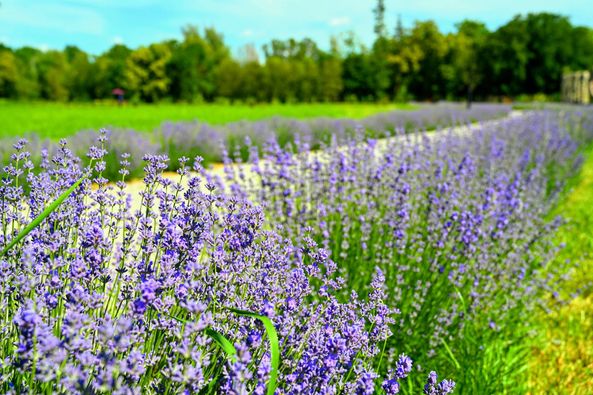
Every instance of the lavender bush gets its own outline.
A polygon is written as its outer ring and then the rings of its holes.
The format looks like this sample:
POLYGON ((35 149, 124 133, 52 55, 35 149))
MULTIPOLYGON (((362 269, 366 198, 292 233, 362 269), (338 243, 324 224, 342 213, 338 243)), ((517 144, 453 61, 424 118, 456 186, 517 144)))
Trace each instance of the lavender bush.
POLYGON ((309 140, 311 149, 318 149, 321 145, 327 144, 333 137, 343 142, 348 140, 361 128, 370 137, 383 137, 398 130, 410 131, 431 129, 437 126, 462 125, 471 122, 500 118, 508 114, 511 110, 511 106, 492 104, 477 104, 470 111, 459 105, 445 103, 436 105, 425 105, 418 110, 406 111, 396 111, 371 116, 361 120, 321 118, 306 120, 298 120, 279 117, 258 121, 247 121, 233 122, 223 126, 212 126, 203 123, 189 122, 165 123, 161 129, 156 131, 157 140, 167 141, 168 153, 182 153, 189 158, 198 154, 221 163, 223 155, 221 145, 234 155, 238 153, 242 159, 246 159, 248 153, 243 144, 247 136, 256 147, 262 147, 271 138, 275 138, 281 147, 294 143, 295 138, 309 140))
MULTIPOLYGON (((11 163, 5 167, 0 192, 0 273, 0 388, 3 393, 131 394, 136 393, 266 393, 271 373, 271 354, 260 321, 236 314, 232 309, 248 310, 270 318, 278 334, 281 356, 276 393, 289 394, 381 393, 396 394, 412 370, 412 360, 403 354, 396 358, 386 357, 385 342, 391 335, 396 312, 385 304, 386 292, 383 273, 377 269, 371 277, 366 296, 339 297, 343 285, 329 252, 304 233, 296 245, 266 221, 262 207, 224 193, 221 181, 204 173, 198 157, 190 174, 186 158, 181 158, 178 182, 161 177, 168 165, 166 156, 145 155, 145 186, 138 209, 133 211, 125 182, 130 164, 129 154, 122 154, 120 180, 114 186, 105 179, 107 135, 100 136, 101 145, 88 150, 89 166, 81 169, 80 160, 63 141, 52 155, 43 149, 38 170, 32 163, 24 139, 16 144, 11 163), (6 248, 32 219, 65 190, 82 178, 81 185, 17 246, 6 248), (216 333, 235 344, 236 358, 229 358, 211 334, 216 333)), ((427 378, 426 393, 449 394, 453 384, 447 380, 437 383, 433 373, 427 378)))
POLYGON ((250 164, 233 163, 223 147, 226 180, 206 172, 199 157, 192 163, 178 153, 178 179, 170 179, 161 174, 173 165, 158 150, 143 156, 145 185, 137 205, 125 189, 133 159, 128 153, 118 154, 118 183, 108 183, 110 136, 103 133, 84 161, 65 143, 42 149, 38 165, 32 162, 24 141, 17 142, 0 184, 0 333, 0 389, 6 393, 259 393, 296 394, 451 393, 455 387, 463 393, 522 392, 522 370, 531 331, 529 315, 548 298, 558 298, 566 268, 548 266, 557 249, 548 238, 559 221, 546 218, 565 180, 579 166, 578 145, 593 140, 593 112, 536 112, 475 128, 406 134, 401 127, 383 131, 386 139, 370 139, 366 128, 339 129, 327 143, 300 132, 284 145, 265 131, 266 141, 253 142, 250 132, 247 146, 229 149, 250 153, 250 164), (6 249, 47 205, 81 178, 81 186, 16 246, 6 249), (261 320, 235 313, 235 308, 269 318, 278 334, 279 370, 274 372, 272 338, 261 320), (228 339, 237 354, 226 352, 221 340, 228 339), (439 380, 436 370, 456 380, 439 380), (271 387, 273 373, 278 373, 277 387, 271 387))
MULTIPOLYGON (((473 132, 445 131, 431 135, 417 134, 400 135, 387 140, 368 139, 363 132, 343 144, 334 143, 317 152, 310 152, 307 144, 299 142, 295 147, 284 149, 274 139, 266 146, 263 158, 252 148, 251 167, 228 166, 226 173, 232 194, 260 202, 269 220, 278 224, 281 235, 299 243, 305 233, 329 251, 347 285, 344 289, 366 293, 377 265, 386 278, 386 305, 400 311, 391 337, 387 341, 387 349, 403 350, 421 365, 435 366, 443 371, 452 372, 462 391, 470 393, 490 393, 508 390, 519 391, 529 330, 529 317, 542 300, 556 295, 562 284, 564 269, 547 267, 557 248, 551 245, 549 237, 558 222, 548 221, 546 216, 563 182, 580 164, 577 152, 579 143, 593 139, 593 111, 582 113, 537 112, 476 128, 473 132)), ((427 392, 435 391, 435 385, 427 385, 427 392)))

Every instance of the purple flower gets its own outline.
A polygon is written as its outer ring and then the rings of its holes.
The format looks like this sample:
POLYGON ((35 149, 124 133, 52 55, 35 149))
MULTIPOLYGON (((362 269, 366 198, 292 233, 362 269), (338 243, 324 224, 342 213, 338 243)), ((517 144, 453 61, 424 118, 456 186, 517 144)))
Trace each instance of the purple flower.
POLYGON ((452 381, 447 379, 443 380, 439 383, 437 374, 433 371, 431 371, 428 376, 426 384, 424 388, 424 394, 429 395, 446 395, 452 393, 456 384, 452 381))
POLYGON ((412 370, 412 359, 407 356, 403 354, 402 353, 399 357, 398 361, 396 363, 396 375, 398 379, 403 379, 407 377, 408 375, 412 370))

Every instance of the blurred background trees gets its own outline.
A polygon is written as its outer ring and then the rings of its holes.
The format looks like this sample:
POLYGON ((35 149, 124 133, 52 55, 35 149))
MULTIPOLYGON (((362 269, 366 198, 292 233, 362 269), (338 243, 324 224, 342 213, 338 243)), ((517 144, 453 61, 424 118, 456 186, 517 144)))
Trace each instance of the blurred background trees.
POLYGON ((593 29, 572 25, 566 17, 548 13, 519 15, 494 31, 477 21, 466 20, 459 23, 455 32, 443 34, 434 21, 418 21, 406 28, 400 21, 393 27, 385 26, 385 1, 378 0, 375 7, 375 40, 370 47, 360 43, 353 33, 331 40, 327 50, 310 39, 273 40, 262 47, 261 56, 253 46, 246 46, 234 57, 224 41, 223 35, 213 28, 199 29, 193 25, 183 28, 183 40, 169 40, 134 49, 119 44, 98 55, 91 55, 74 46, 68 46, 61 51, 53 50, 43 51, 30 47, 10 48, 0 44, 0 97, 9 99, 67 101, 83 101, 112 98, 113 88, 124 88, 128 100, 150 102, 165 100, 185 102, 217 101, 266 102, 383 101, 428 100, 495 100, 533 94, 557 95, 563 71, 593 68, 593 29))

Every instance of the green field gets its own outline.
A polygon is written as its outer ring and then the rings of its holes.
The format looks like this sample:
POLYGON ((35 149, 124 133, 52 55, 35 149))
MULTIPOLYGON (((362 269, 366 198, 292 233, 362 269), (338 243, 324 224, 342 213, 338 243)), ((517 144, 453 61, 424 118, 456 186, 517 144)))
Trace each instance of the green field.
POLYGON ((157 127, 164 121, 184 121, 198 120, 213 124, 222 124, 235 121, 263 119, 278 116, 301 119, 325 116, 337 118, 362 118, 377 113, 400 109, 412 109, 416 107, 411 104, 347 104, 343 103, 321 104, 270 104, 250 106, 246 105, 202 104, 161 104, 151 105, 147 104, 118 106, 110 104, 33 102, 0 102, 0 137, 20 136, 30 132, 35 132, 41 137, 57 138, 66 137, 80 130, 113 126, 131 128, 141 131, 150 131, 157 127))

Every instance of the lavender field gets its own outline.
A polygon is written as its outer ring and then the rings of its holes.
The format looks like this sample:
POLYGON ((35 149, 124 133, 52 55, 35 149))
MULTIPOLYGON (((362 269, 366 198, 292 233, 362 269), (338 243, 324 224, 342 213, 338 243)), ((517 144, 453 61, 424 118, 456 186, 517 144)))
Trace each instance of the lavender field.
MULTIPOLYGON (((205 166, 222 162, 225 150, 235 158, 247 159, 248 153, 244 143, 246 138, 260 148, 271 139, 277 139, 280 145, 284 147, 298 139, 307 139, 311 147, 317 149, 323 144, 327 144, 334 138, 344 141, 362 128, 369 137, 383 137, 404 131, 412 131, 420 129, 430 130, 438 127, 462 125, 473 122, 500 118, 510 113, 512 107, 508 105, 482 103, 474 104, 471 109, 466 109, 464 104, 454 103, 422 105, 418 110, 398 110, 375 114, 359 120, 344 118, 319 117, 305 120, 292 119, 278 116, 257 121, 242 121, 232 122, 222 125, 213 125, 205 122, 191 121, 164 122, 151 133, 127 128, 106 128, 108 136, 105 147, 108 151, 104 159, 110 164, 103 175, 114 182, 120 178, 118 171, 120 156, 124 153, 131 154, 131 162, 128 169, 133 177, 141 177, 143 172, 142 157, 146 154, 165 155, 169 156, 168 170, 177 170, 180 157, 194 158, 197 154, 203 158, 205 166)), ((68 138, 69 148, 88 165, 87 150, 97 139, 100 130, 81 130, 68 138)), ((38 165, 40 161, 40 151, 46 148, 50 153, 59 150, 57 141, 40 137, 33 132, 26 135, 32 155, 31 160, 38 165)), ((0 159, 5 163, 9 161, 12 151, 11 147, 17 141, 18 137, 0 139, 0 159)))
POLYGON ((471 112, 446 106, 375 116, 359 121, 294 121, 286 119, 212 127, 200 124, 164 124, 151 141, 140 133, 111 131, 78 134, 68 141, 48 144, 20 139, 11 147, 2 146, 6 156, 0 188, 0 393, 136 394, 373 394, 526 393, 534 390, 530 366, 532 350, 541 340, 537 317, 552 314, 577 295, 570 288, 573 264, 558 257, 563 247, 555 236, 564 219, 553 214, 582 163, 582 152, 593 142, 593 112, 585 107, 523 112, 511 117, 507 106, 476 105, 471 112), (224 171, 210 171, 204 162, 224 162, 224 171), (141 172, 142 182, 128 183, 141 172))

